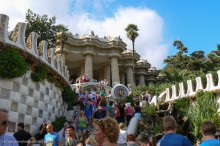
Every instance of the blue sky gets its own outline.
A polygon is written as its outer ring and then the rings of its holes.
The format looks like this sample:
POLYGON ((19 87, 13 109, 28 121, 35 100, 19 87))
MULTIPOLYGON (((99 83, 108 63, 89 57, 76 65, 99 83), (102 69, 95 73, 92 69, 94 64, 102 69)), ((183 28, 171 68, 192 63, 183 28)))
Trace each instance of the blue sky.
MULTIPOLYGON (((82 7, 83 10, 90 13, 91 17, 95 17, 98 19, 103 19, 107 16, 112 16, 117 9, 121 7, 137 7, 144 8, 146 7, 155 11, 163 18, 164 22, 164 29, 163 33, 164 37, 170 39, 174 40, 178 39, 182 41, 184 45, 188 47, 189 53, 198 50, 203 50, 207 53, 216 48, 216 44, 220 43, 219 36, 220 38, 220 15, 219 17, 220 11, 219 7, 220 5, 220 1, 218 0, 206 1, 208 0, 109 0, 108 2, 102 3, 102 7, 99 9, 90 3, 84 4, 82 7)), ((72 0, 72 6, 70 10, 72 13, 75 8, 75 0, 72 0)), ((176 52, 170 45, 169 55, 170 55, 176 52)))
POLYGON ((220 20, 218 15, 220 14, 220 0, 214 0, 209 1, 205 0, 37 0, 22 0, 22 4, 20 0, 0 0, 3 5, 0 5, 0 13, 4 13, 10 17, 9 25, 9 29, 13 29, 17 22, 25 22, 25 14, 28 8, 39 14, 46 14, 50 17, 54 15, 57 17, 57 23, 61 23, 68 26, 73 34, 77 33, 81 35, 90 33, 91 30, 101 37, 109 35, 113 37, 120 35, 125 43, 128 45, 127 49, 131 49, 131 43, 126 37, 124 29, 129 23, 137 24, 140 29, 139 31, 140 35, 136 41, 136 51, 140 54, 142 59, 146 59, 150 63, 158 68, 162 68, 164 66, 163 61, 168 55, 176 54, 176 49, 172 46, 173 40, 181 40, 188 49, 189 53, 198 50, 202 50, 208 53, 212 50, 216 49, 216 45, 220 42, 220 20))

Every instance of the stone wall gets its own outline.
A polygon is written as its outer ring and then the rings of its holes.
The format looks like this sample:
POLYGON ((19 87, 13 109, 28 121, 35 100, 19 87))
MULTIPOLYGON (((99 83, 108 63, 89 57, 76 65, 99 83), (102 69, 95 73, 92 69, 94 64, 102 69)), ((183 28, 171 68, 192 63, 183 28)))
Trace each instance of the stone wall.
MULTIPOLYGON (((26 130, 33 134, 37 133, 39 127, 44 121, 49 122, 54 121, 57 116, 64 116, 67 106, 63 102, 61 95, 61 90, 52 83, 50 83, 46 80, 39 83, 33 82, 30 76, 31 72, 27 72, 23 77, 11 79, 12 80, 0 79, 0 107, 9 110, 9 120, 12 122, 9 127, 8 132, 13 134, 16 130, 16 123, 20 122, 24 122, 26 130)), ((9 39, 8 34, 8 26, 9 16, 0 13, 0 47, 3 46, 3 47, 7 46, 15 48, 27 56, 37 61, 38 63, 46 65, 57 77, 58 82, 61 82, 66 85, 69 85, 69 72, 60 55, 55 56, 54 52, 56 48, 47 48, 47 41, 41 41, 39 47, 37 42, 38 34, 34 32, 30 34, 26 43, 25 39, 26 23, 18 23, 15 28, 12 36, 12 40, 9 39)))
POLYGON ((12 123, 9 127, 8 132, 12 132, 12 133, 16 131, 16 123, 21 122, 25 122, 26 130, 32 133, 36 133, 40 125, 45 121, 49 122, 54 121, 57 116, 64 116, 67 106, 63 103, 61 95, 61 90, 52 83, 50 83, 46 80, 43 82, 33 82, 30 76, 30 71, 26 75, 20 78, 16 78, 12 80, 6 80, 0 79, 0 107, 9 110, 9 119, 12 123))

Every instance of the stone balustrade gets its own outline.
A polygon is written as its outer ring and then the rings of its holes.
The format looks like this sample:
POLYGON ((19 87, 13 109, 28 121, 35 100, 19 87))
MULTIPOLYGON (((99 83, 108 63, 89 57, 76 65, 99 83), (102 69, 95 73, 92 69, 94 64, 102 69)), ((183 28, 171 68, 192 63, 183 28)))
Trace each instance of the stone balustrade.
POLYGON ((44 41, 44 40, 40 42, 39 47, 37 44, 38 34, 34 32, 32 32, 29 36, 26 43, 25 39, 26 23, 19 22, 16 26, 13 32, 12 36, 12 40, 9 39, 8 32, 8 23, 9 19, 8 15, 0 14, 0 43, 5 43, 6 45, 10 45, 15 47, 18 49, 27 53, 32 57, 34 57, 38 59, 49 67, 59 75, 68 83, 69 83, 69 71, 67 70, 67 66, 65 65, 63 60, 59 54, 56 58, 55 53, 55 49, 53 48, 47 48, 47 41, 44 41))
MULTIPOLYGON (((183 83, 179 83, 179 91, 177 91, 176 87, 174 84, 171 88, 171 92, 172 91, 170 94, 170 89, 168 88, 157 97, 158 96, 153 96, 151 103, 155 103, 153 104, 157 105, 158 101, 162 101, 167 102, 173 101, 178 99, 191 97, 195 95, 197 91, 201 90, 215 92, 219 92, 220 90, 220 70, 217 71, 218 78, 218 82, 216 86, 215 85, 213 81, 213 77, 211 73, 207 74, 206 75, 206 83, 205 87, 202 81, 201 77, 196 77, 196 85, 194 91, 193 88, 192 80, 187 80, 187 82, 186 86, 187 90, 184 88, 184 84, 183 83), (165 99, 164 100, 161 98, 165 97, 165 99)), ((220 99, 219 102, 220 104, 220 99)))
POLYGON ((127 45, 122 41, 123 40, 117 37, 114 38, 110 37, 101 38, 97 36, 89 35, 74 35, 70 34, 70 35, 67 42, 68 42, 75 45, 76 46, 84 46, 89 44, 90 45, 96 46, 102 48, 110 48, 114 47, 115 48, 119 48, 123 50, 124 50, 124 47, 125 49, 127 45))
MULTIPOLYGON (((64 116, 67 109, 67 104, 63 102, 62 95, 62 90, 54 85, 56 83, 51 83, 46 80, 39 82, 34 82, 31 78, 31 71, 29 71, 21 77, 12 79, 4 79, 0 78, 0 107, 5 109, 9 111, 9 119, 11 123, 8 129, 8 133, 14 133, 16 130, 16 123, 22 122, 25 123, 25 129, 32 134, 36 134, 38 130, 40 125, 45 121, 49 123, 55 120, 59 116, 64 116)), ((66 65, 65 65, 61 55, 55 55, 55 48, 47 48, 47 41, 44 40, 37 44, 38 34, 33 32, 28 36, 27 41, 25 39, 26 23, 19 22, 16 26, 14 30, 11 38, 12 40, 9 39, 8 32, 8 26, 9 16, 0 13, 0 46, 1 46, 7 49, 6 47, 10 48, 14 48, 18 49, 21 54, 29 57, 34 59, 42 64, 47 65, 54 74, 59 77, 59 81, 65 83, 69 86, 69 72, 66 65)))

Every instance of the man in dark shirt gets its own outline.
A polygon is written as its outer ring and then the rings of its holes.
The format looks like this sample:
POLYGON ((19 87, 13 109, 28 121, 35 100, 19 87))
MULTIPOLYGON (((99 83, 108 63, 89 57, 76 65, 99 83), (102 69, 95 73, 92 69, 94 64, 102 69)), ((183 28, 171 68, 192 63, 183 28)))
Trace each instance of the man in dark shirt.
POLYGON ((18 142, 19 146, 29 146, 33 145, 36 141, 34 137, 31 136, 31 134, 24 130, 24 123, 18 123, 17 126, 17 131, 18 132, 14 133, 14 136, 18 142), (31 142, 28 142, 29 141, 31 142))
POLYGON ((98 106, 98 110, 94 113, 93 118, 96 119, 101 119, 105 117, 103 112, 102 111, 102 107, 100 106, 98 106))

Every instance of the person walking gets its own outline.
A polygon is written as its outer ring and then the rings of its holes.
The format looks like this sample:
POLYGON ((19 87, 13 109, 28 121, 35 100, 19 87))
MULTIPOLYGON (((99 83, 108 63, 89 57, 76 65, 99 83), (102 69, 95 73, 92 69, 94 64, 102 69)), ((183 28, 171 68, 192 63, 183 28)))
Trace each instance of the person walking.
POLYGON ((211 122, 209 121, 207 121, 203 123, 202 124, 200 128, 201 129, 201 133, 203 136, 204 142, 203 140, 201 144, 199 145, 201 146, 220 146, 220 140, 216 139, 215 138, 216 129, 215 125, 211 122))
POLYGON ((18 142, 17 141, 14 137, 15 136, 13 136, 6 134, 7 129, 9 125, 9 118, 8 111, 4 109, 0 109, 0 146, 18 146, 18 142))
POLYGON ((58 133, 54 132, 53 127, 53 125, 52 124, 48 124, 46 128, 48 133, 49 134, 46 134, 44 138, 45 144, 45 146, 61 146, 61 141, 60 137, 58 133))
POLYGON ((89 125, 88 123, 88 129, 91 129, 92 127, 92 118, 94 113, 94 109, 93 105, 90 98, 89 100, 88 98, 87 103, 85 109, 86 117, 88 121, 89 125))
POLYGON ((95 119, 94 122, 95 131, 94 132, 94 137, 97 144, 97 146, 117 146, 117 142, 119 133, 119 129, 117 123, 118 122, 114 119, 109 117, 105 117, 105 118, 99 120, 95 119))
POLYGON ((100 106, 99 105, 97 109, 99 109, 94 113, 93 118, 94 119, 101 119, 105 117, 102 111, 102 107, 100 106))
POLYGON ((68 138, 66 139, 65 146, 76 146, 78 142, 77 141, 75 137, 75 130, 73 126, 68 126, 67 128, 67 132, 68 138))
POLYGON ((127 122, 127 126, 128 126, 130 121, 133 116, 134 112, 133 108, 131 107, 131 103, 130 102, 126 104, 127 106, 125 109, 126 118, 127 122))
POLYGON ((177 134, 176 135, 177 126, 176 121, 173 116, 167 116, 163 118, 162 126, 164 134, 165 134, 161 140, 160 142, 160 146, 192 146, 189 140, 184 136, 177 134))
POLYGON ((47 133, 46 126, 48 125, 44 122, 45 123, 42 123, 39 129, 38 134, 38 138, 37 136, 38 144, 39 142, 41 146, 44 146, 44 137, 47 133))
POLYGON ((120 132, 119 133, 119 137, 117 142, 118 146, 127 146, 127 131, 123 130, 124 128, 124 123, 119 123, 119 128, 120 132))
POLYGON ((77 118, 76 123, 79 136, 81 137, 86 134, 88 121, 84 114, 84 111, 81 111, 80 114, 81 115, 77 118))
POLYGON ((36 141, 37 140, 33 137, 32 137, 30 133, 24 130, 24 123, 18 123, 17 126, 17 132, 14 133, 14 136, 18 142, 19 146, 29 146, 33 145, 36 141))

